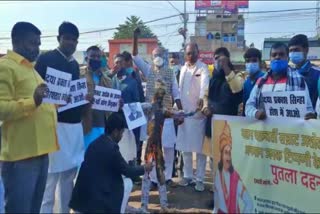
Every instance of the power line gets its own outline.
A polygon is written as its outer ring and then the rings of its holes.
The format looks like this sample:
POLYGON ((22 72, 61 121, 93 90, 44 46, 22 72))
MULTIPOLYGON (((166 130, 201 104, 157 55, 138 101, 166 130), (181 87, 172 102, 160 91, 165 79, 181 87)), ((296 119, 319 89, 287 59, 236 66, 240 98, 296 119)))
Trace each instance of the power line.
POLYGON ((182 14, 182 12, 178 9, 168 0, 167 1, 178 13, 182 14))

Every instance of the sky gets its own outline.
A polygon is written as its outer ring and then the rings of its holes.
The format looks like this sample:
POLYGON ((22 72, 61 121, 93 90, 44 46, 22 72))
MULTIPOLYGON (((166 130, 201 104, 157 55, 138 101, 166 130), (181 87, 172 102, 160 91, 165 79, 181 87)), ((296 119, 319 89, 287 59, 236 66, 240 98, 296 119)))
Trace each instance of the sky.
MULTIPOLYGON (((80 32, 102 29, 113 28, 124 22, 127 16, 134 15, 138 16, 144 21, 148 21, 164 17, 179 14, 167 1, 61 1, 0 1, 0 53, 4 53, 11 48, 11 40, 6 38, 10 37, 10 32, 14 24, 19 21, 27 21, 33 23, 42 31, 42 35, 57 35, 59 25, 64 21, 68 21, 72 22, 78 26, 80 32)), ((245 38, 248 44, 254 43, 256 48, 262 48, 264 38, 269 37, 290 37, 295 34, 300 33, 304 33, 309 36, 315 36, 316 23, 315 18, 315 11, 311 12, 305 13, 298 12, 281 14, 245 14, 245 38)), ((178 29, 183 26, 182 20, 178 17, 168 19, 147 24, 158 37, 164 46, 171 51, 180 51, 183 40, 182 36, 177 34, 178 29)), ((249 8, 244 11, 260 11, 305 8, 312 8, 316 7, 316 1, 269 1, 249 0, 249 8)), ((78 47, 78 50, 85 50, 88 46, 99 44, 108 52, 108 40, 112 38, 114 30, 102 32, 80 35, 78 47)), ((45 50, 52 49, 57 47, 57 41, 55 37, 42 39, 42 44, 41 49, 45 50)), ((188 35, 194 35, 194 30, 195 14, 189 14, 188 35)), ((170 1, 179 11, 183 12, 184 1, 170 1)), ((194 12, 194 1, 189 0, 187 3, 187 12, 194 12)))

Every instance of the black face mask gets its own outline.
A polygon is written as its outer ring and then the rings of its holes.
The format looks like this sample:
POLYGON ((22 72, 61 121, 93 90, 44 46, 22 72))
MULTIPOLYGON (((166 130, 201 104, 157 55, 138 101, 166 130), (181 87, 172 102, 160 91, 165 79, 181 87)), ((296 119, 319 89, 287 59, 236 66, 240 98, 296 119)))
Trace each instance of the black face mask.
POLYGON ((89 61, 89 65, 92 70, 95 71, 99 69, 100 67, 101 69, 101 60, 96 60, 90 59, 89 61))

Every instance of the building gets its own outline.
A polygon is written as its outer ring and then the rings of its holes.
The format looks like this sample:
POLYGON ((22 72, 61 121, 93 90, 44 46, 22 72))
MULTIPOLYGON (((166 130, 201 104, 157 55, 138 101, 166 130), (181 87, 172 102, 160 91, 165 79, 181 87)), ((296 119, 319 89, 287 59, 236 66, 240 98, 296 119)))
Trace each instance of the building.
MULTIPOLYGON (((315 64, 320 65, 320 39, 315 37, 311 38, 308 38, 309 42, 309 48, 308 59, 312 61, 315 64)), ((262 55, 262 59, 268 62, 270 61, 270 51, 273 44, 277 42, 284 42, 287 46, 291 38, 265 38, 263 46, 262 55)))
POLYGON ((189 38, 191 41, 196 42, 199 46, 200 52, 205 52, 205 55, 207 55, 211 52, 213 55, 214 50, 220 47, 225 47, 232 53, 231 58, 231 62, 243 62, 243 55, 246 47, 245 43, 244 32, 244 28, 245 24, 243 16, 237 12, 233 13, 226 13, 223 8, 215 8, 211 10, 200 10, 197 15, 196 19, 195 28, 195 35, 189 38))
POLYGON ((320 38, 320 0, 318 0, 316 6, 317 7, 316 14, 316 25, 317 37, 320 38))
MULTIPOLYGON (((113 68, 113 59, 116 54, 121 53, 124 51, 128 51, 130 54, 132 51, 132 39, 118 39, 114 40, 108 40, 109 44, 109 58, 108 63, 109 61, 109 67, 113 68)), ((146 61, 151 62, 152 50, 158 46, 158 40, 155 38, 147 38, 145 39, 139 39, 138 42, 138 47, 139 55, 143 57, 146 61)))

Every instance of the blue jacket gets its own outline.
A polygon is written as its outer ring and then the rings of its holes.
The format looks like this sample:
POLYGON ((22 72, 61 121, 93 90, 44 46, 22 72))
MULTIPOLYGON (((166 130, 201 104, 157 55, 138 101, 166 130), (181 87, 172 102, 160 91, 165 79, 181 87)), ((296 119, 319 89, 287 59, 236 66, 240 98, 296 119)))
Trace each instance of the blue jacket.
POLYGON ((318 98, 318 84, 320 73, 320 68, 314 65, 308 60, 300 69, 297 69, 298 72, 304 77, 309 90, 309 92, 313 108, 315 108, 316 103, 318 98))

